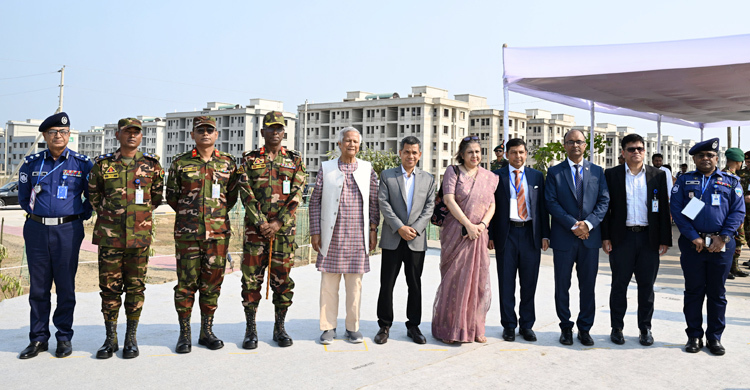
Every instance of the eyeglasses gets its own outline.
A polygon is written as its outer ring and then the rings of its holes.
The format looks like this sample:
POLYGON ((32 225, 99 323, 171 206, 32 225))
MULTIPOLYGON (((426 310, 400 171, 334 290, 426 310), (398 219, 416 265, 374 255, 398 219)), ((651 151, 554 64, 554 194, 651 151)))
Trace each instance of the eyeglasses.
POLYGON ((273 127, 269 127, 263 130, 268 132, 275 133, 280 133, 284 132, 285 129, 283 127, 279 127, 275 128, 273 127))
POLYGON ((216 130, 216 129, 209 127, 200 127, 196 129, 195 128, 195 132, 199 134, 213 134, 216 130))
POLYGON ((464 138, 463 137, 463 141, 479 140, 479 137, 477 136, 468 136, 464 138))
POLYGON ((718 156, 716 153, 697 153, 695 156, 696 158, 700 159, 709 158, 707 159, 712 159, 718 156))
POLYGON ((570 140, 565 142, 566 145, 571 146, 575 145, 576 146, 581 146, 585 144, 587 142, 580 140, 570 140))
POLYGON ((625 149, 630 153, 636 153, 634 152, 642 153, 646 150, 645 149, 644 147, 629 147, 625 149))
POLYGON ((61 136, 65 136, 70 134, 70 131, 68 130, 47 130, 46 132, 49 136, 54 137, 58 134, 61 136))

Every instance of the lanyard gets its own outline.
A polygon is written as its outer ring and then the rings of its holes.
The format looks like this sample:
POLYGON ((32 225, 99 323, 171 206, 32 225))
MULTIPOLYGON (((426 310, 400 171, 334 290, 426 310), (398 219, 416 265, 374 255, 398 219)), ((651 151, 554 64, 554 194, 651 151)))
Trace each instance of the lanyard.
POLYGON ((47 177, 51 175, 52 173, 53 172, 63 165, 64 165, 64 161, 62 162, 58 165, 53 168, 48 174, 43 177, 42 178, 41 174, 44 164, 45 159, 46 161, 46 153, 45 151, 43 160, 39 170, 38 177, 37 181, 35 185, 39 185, 39 183, 42 179, 47 177))
POLYGON ((701 189, 702 187, 701 195, 700 199, 702 200, 702 198, 706 188, 707 188, 710 183, 711 179, 711 177, 709 177, 708 181, 705 181, 705 175, 702 176, 702 180, 701 189))
POLYGON ((521 172, 521 174, 519 182, 519 186, 517 189, 513 180, 511 180, 511 184, 515 191, 518 198, 518 193, 519 193, 523 185, 523 181, 525 174, 525 170, 521 172))

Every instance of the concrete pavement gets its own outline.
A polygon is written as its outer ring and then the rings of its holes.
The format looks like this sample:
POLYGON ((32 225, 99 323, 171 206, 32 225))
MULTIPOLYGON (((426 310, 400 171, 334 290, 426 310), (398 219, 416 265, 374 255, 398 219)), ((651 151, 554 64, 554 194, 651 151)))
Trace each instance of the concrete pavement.
MULTIPOLYGON (((750 360, 750 307, 746 287, 740 286, 728 296, 727 327, 722 340, 728 353, 720 358, 705 351, 695 354, 685 353, 682 348, 686 340, 682 304, 682 285, 670 274, 673 260, 663 260, 665 274, 658 280, 653 328, 656 344, 646 348, 637 343, 635 286, 631 283, 625 333, 627 344, 619 346, 609 342, 608 298, 610 278, 606 257, 601 256, 597 289, 597 318, 591 333, 597 343, 592 349, 577 342, 569 348, 558 343, 558 321, 555 314, 551 252, 544 254, 536 298, 538 343, 502 341, 494 258, 492 268, 493 302, 487 317, 487 344, 446 345, 430 336, 433 297, 439 283, 439 250, 429 249, 423 277, 423 329, 429 344, 416 345, 405 336, 406 283, 400 278, 394 293, 396 321, 387 344, 378 346, 371 341, 378 329, 375 312, 379 285, 379 256, 371 257, 372 272, 364 276, 361 330, 366 337, 363 344, 350 344, 342 339, 344 310, 340 308, 339 337, 331 346, 319 345, 319 274, 312 265, 293 269, 292 276, 296 283, 294 303, 288 316, 287 330, 294 339, 294 347, 279 349, 271 339, 274 312, 270 301, 263 301, 258 315, 260 346, 254 352, 241 349, 245 325, 240 296, 240 272, 226 276, 215 321, 215 333, 226 342, 223 349, 213 352, 197 345, 199 318, 197 306, 193 318, 193 353, 178 356, 173 350, 179 332, 172 299, 174 283, 148 286, 138 338, 142 356, 129 361, 116 357, 105 361, 93 358, 104 339, 99 293, 78 293, 73 356, 65 359, 54 359, 54 336, 49 351, 31 360, 21 361, 16 356, 28 344, 28 301, 26 296, 0 302, 0 375, 4 388, 98 388, 116 385, 146 388, 307 388, 318 389, 385 388, 535 388, 575 389, 626 388, 750 388, 746 366, 750 360)), ((577 313, 575 280, 571 293, 572 313, 577 313)), ((120 344, 124 340, 124 317, 119 326, 120 344)))

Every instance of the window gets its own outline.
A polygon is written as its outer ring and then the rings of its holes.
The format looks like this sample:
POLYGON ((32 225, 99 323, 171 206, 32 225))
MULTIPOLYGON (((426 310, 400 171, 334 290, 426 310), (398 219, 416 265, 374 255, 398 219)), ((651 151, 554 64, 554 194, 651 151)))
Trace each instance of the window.
POLYGON ((432 144, 432 149, 433 151, 437 151, 437 144, 438 143, 434 142, 432 144))
POLYGON ((445 117, 449 117, 449 111, 448 109, 444 109, 443 112, 443 116, 445 117))
POLYGON ((443 143, 443 151, 448 151, 448 143, 443 143))
POLYGON ((447 134, 449 133, 448 130, 448 126, 444 126, 443 129, 443 134, 447 134))
POLYGON ((447 159, 443 159, 442 162, 442 166, 443 168, 447 168, 448 164, 448 160, 447 159))
POLYGON ((474 126, 475 124, 475 119, 471 119, 470 122, 470 126, 474 126))
POLYGON ((460 120, 465 120, 465 113, 466 112, 462 111, 460 113, 460 120))
POLYGON ((402 118, 405 114, 405 110, 406 109, 402 108, 400 110, 400 115, 402 118))

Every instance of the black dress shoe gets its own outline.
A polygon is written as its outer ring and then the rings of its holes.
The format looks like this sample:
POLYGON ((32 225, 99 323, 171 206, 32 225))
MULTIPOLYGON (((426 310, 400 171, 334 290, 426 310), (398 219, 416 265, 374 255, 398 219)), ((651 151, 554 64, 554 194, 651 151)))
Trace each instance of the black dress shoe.
POLYGON ((27 359, 32 358, 37 356, 39 352, 48 351, 48 343, 39 341, 33 341, 19 354, 19 359, 27 359))
POLYGON ((519 332, 521 336, 523 336, 524 340, 526 341, 533 342, 537 341, 537 337, 532 329, 525 329, 521 328, 519 332))
POLYGON ((583 345, 588 346, 592 346, 594 345, 594 341, 590 335, 588 331, 579 330, 578 334, 578 338, 583 345))
POLYGON ((384 344, 387 342, 389 335, 389 327, 385 326, 381 327, 376 335, 373 340, 377 344, 384 344))
POLYGON ((725 349, 721 343, 720 344, 720 340, 707 340, 707 346, 710 352, 715 355, 720 356, 725 354, 725 349))
POLYGON ((572 329, 570 328, 564 328, 566 329, 562 329, 560 338, 559 340, 561 344, 566 345, 573 345, 572 329))
POLYGON ((511 342, 515 341, 515 328, 504 328, 503 333, 502 335, 504 340, 507 341, 511 342))
POLYGON ((748 277, 750 274, 747 273, 741 270, 738 269, 733 272, 734 276, 739 277, 748 277))
POLYGON ((55 355, 57 358, 61 358, 66 357, 71 355, 72 351, 72 345, 70 341, 58 341, 55 355))
POLYGON ((412 326, 407 329, 407 336, 411 338, 415 343, 420 344, 426 344, 426 340, 425 336, 421 333, 420 329, 416 326, 412 326))
POLYGON ((698 353, 703 346, 703 343, 702 338, 694 338, 690 337, 685 347, 685 351, 689 353, 698 353))
POLYGON ((745 261, 742 265, 750 267, 750 261, 745 261))
POLYGON ((610 337, 612 342, 619 345, 623 345, 625 342, 624 336, 621 329, 617 328, 612 328, 611 334, 610 337))
POLYGON ((651 329, 640 330, 639 341, 639 343, 644 346, 649 346, 653 345, 654 341, 652 334, 650 330, 651 329))

